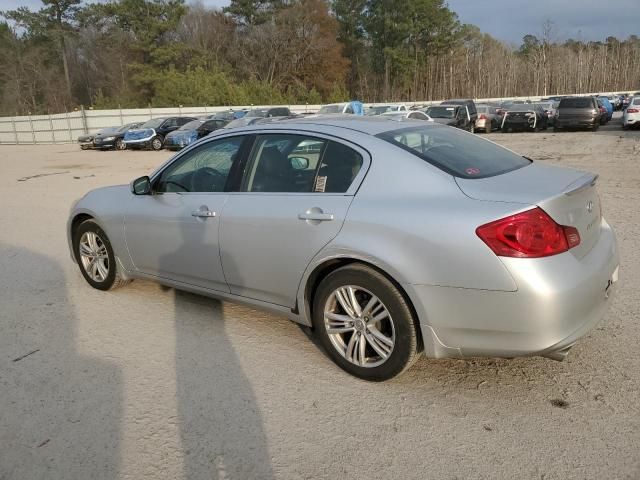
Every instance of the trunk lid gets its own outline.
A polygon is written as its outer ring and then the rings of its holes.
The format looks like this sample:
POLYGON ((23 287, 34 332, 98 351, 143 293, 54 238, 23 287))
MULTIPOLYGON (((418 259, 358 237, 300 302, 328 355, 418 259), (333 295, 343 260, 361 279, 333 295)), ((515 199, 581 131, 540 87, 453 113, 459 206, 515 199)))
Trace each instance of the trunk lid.
POLYGON ((600 200, 595 187, 596 175, 577 170, 546 165, 535 162, 528 166, 501 175, 480 179, 470 179, 456 178, 456 182, 464 194, 471 198, 483 201, 506 202, 540 207, 560 225, 576 227, 582 240, 579 245, 570 250, 579 258, 583 257, 597 242, 600 236, 600 227, 601 213, 600 200))

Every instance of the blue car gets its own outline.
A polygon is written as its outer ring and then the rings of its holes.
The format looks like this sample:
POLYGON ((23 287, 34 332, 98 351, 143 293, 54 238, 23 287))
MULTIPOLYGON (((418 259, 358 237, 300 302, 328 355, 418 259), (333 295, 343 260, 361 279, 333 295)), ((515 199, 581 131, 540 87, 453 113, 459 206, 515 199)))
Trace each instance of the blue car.
POLYGON ((609 121, 612 119, 614 108, 607 96, 600 96, 599 95, 598 100, 600 100, 607 111, 607 121, 609 121))
POLYGON ((164 142, 164 147, 171 150, 179 150, 216 130, 225 126, 229 121, 221 119, 210 119, 208 120, 194 120, 184 125, 177 130, 173 131, 166 135, 164 142))

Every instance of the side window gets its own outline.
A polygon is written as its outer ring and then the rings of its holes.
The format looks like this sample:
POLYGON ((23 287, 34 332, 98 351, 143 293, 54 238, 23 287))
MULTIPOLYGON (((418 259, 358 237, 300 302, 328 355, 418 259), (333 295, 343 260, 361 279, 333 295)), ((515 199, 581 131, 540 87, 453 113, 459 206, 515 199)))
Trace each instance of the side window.
POLYGON ((327 142, 328 141, 302 135, 280 134, 270 134, 258 136, 253 149, 251 167, 245 181, 245 190, 251 192, 278 192, 282 193, 301 192, 312 192, 318 165, 327 142))
POLYGON ((355 113, 354 112, 353 109, 351 105, 348 105, 346 108, 344 113, 351 114, 355 113))
POLYGON ((169 128, 178 126, 176 118, 170 118, 166 120, 165 121, 162 126, 165 128, 169 128))
POLYGON ((176 161, 163 171, 155 186, 155 191, 160 193, 175 192, 223 192, 232 166, 236 158, 244 137, 233 137, 207 143, 179 157, 176 161))
POLYGON ((337 142, 329 141, 323 156, 315 183, 314 191, 318 192, 333 193, 342 193, 346 192, 363 165, 363 159, 361 155, 351 148, 337 142))
POLYGON ((185 117, 176 119, 177 121, 177 126, 181 126, 194 120, 195 119, 189 118, 183 118, 185 117))

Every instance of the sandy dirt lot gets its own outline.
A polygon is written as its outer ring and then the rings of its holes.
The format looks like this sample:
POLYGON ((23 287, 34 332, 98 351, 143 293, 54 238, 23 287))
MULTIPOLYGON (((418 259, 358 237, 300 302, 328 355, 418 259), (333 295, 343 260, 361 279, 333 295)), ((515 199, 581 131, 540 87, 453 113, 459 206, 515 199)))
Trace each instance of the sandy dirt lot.
POLYGON ((128 181, 150 171, 171 155, 167 152, 83 152, 76 145, 0 146, 0 479, 316 479, 320 478, 477 479, 511 478, 560 479, 640 479, 640 249, 640 132, 623 132, 617 124, 594 133, 491 134, 489 138, 540 161, 586 169, 600 174, 599 187, 606 217, 618 233, 622 262, 620 287, 603 324, 578 343, 563 364, 542 358, 449 360, 421 359, 406 375, 385 384, 371 384, 352 378, 332 364, 298 326, 281 317, 136 281, 126 288, 106 293, 90 289, 70 259, 65 236, 65 224, 71 203, 91 188, 128 181))

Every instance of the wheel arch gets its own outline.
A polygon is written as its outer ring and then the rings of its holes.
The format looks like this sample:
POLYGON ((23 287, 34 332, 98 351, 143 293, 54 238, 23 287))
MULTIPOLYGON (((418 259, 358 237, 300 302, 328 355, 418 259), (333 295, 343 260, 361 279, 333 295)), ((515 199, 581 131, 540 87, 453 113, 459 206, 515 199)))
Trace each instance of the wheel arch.
POLYGON ((423 342, 421 324, 417 311, 409 295, 406 290, 398 280, 385 269, 369 260, 353 256, 339 256, 326 259, 315 265, 313 269, 306 278, 302 294, 302 307, 304 311, 299 313, 302 321, 307 320, 310 326, 312 325, 313 305, 313 301, 316 292, 320 284, 329 274, 338 269, 345 266, 355 264, 364 265, 381 274, 391 282, 399 291, 412 312, 418 335, 418 351, 423 351, 423 342))

